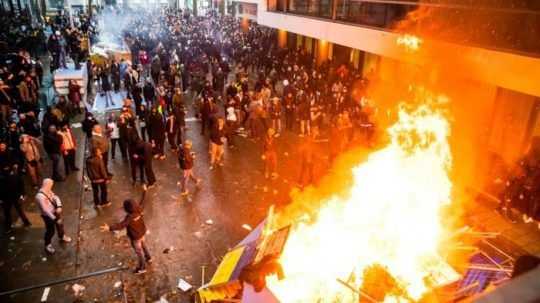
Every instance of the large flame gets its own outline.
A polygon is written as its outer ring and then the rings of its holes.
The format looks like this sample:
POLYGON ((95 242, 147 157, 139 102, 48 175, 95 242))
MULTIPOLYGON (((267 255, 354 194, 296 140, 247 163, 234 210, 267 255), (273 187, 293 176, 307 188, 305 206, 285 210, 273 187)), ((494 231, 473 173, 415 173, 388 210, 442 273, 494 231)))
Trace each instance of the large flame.
POLYGON ((283 303, 303 302, 359 302, 353 291, 336 280, 347 280, 356 289, 361 288, 364 270, 375 264, 382 267, 397 283, 402 293, 386 294, 385 301, 416 301, 429 289, 457 278, 457 274, 440 256, 438 249, 444 231, 441 225, 440 214, 441 207, 449 203, 452 185, 448 175, 451 164, 451 154, 448 142, 449 124, 443 113, 432 108, 427 102, 410 111, 401 106, 396 123, 388 129, 389 141, 387 146, 371 154, 365 162, 353 168, 353 186, 347 199, 333 197, 320 208, 314 222, 296 222, 280 259, 286 279, 278 281, 269 277, 268 286, 283 303))

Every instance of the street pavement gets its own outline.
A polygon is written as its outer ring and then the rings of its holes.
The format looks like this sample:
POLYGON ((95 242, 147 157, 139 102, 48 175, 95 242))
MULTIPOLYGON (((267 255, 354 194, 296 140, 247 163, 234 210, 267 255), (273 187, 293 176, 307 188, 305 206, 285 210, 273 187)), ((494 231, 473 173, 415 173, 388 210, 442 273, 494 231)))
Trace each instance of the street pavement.
MULTIPOLYGON (((84 274, 119 266, 130 270, 107 274, 51 287, 47 302, 73 302, 75 297, 72 288, 75 283, 86 287, 79 299, 83 301, 116 302, 153 302, 165 295, 169 302, 188 302, 191 295, 183 293, 176 288, 179 277, 196 287, 209 280, 224 254, 250 232, 241 225, 256 226, 266 215, 271 204, 279 208, 287 204, 291 187, 298 175, 299 169, 293 146, 298 138, 289 132, 278 138, 279 161, 278 170, 280 177, 274 181, 264 179, 260 143, 238 136, 236 149, 225 148, 224 166, 209 171, 208 138, 200 135, 200 122, 195 119, 187 119, 187 137, 193 141, 196 154, 194 173, 204 181, 199 191, 192 186, 189 198, 180 195, 180 171, 176 155, 167 146, 166 159, 153 161, 158 185, 148 190, 145 201, 145 220, 148 228, 147 243, 154 260, 147 273, 135 276, 131 272, 136 266, 136 258, 125 235, 101 232, 98 227, 105 223, 111 224, 123 219, 122 201, 127 198, 140 199, 142 191, 140 184, 132 185, 128 162, 121 159, 119 151, 114 160, 109 160, 109 166, 114 176, 108 187, 112 206, 98 211, 94 209, 91 190, 85 190, 85 183, 81 171, 68 177, 66 182, 56 184, 54 190, 61 198, 65 206, 65 219, 66 233, 75 239, 71 244, 60 244, 53 240, 58 253, 49 257, 43 250, 43 237, 44 227, 33 199, 34 191, 30 191, 24 203, 33 225, 29 229, 17 228, 12 239, 5 237, 0 240, 0 271, 3 280, 0 284, 0 291, 4 291, 84 274)), ((44 293, 42 288, 3 298, 1 302, 38 302, 44 293)), ((79 144, 77 164, 83 169, 84 137, 79 127, 75 131, 79 144)), ((323 168, 321 164, 316 167, 316 174, 322 174, 323 168)), ((50 175, 50 170, 47 166, 45 175, 50 175)), ((193 110, 191 106, 189 117, 193 117, 193 110)), ((321 146, 321 155, 326 146, 321 146)))

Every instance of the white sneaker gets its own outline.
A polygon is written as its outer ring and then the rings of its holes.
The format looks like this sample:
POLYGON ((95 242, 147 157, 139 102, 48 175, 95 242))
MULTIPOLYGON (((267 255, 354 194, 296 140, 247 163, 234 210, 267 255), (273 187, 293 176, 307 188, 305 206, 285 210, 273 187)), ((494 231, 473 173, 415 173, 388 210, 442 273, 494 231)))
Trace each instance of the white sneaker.
POLYGON ((50 254, 54 254, 55 252, 55 250, 53 246, 51 245, 53 244, 50 244, 45 247, 46 252, 50 254))
POLYGON ((64 235, 61 240, 63 242, 68 243, 72 241, 71 237, 64 235))

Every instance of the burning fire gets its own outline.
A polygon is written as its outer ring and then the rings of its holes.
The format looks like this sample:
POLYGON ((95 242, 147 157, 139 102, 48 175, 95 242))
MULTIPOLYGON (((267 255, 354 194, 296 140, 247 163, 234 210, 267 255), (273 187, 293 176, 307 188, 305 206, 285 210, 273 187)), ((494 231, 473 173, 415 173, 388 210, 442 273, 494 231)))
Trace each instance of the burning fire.
MULTIPOLYGON (((401 105, 396 123, 387 130, 390 139, 387 146, 371 154, 365 162, 353 168, 353 185, 348 198, 342 199, 335 197, 326 202, 311 222, 302 221, 294 225, 280 260, 286 277, 280 282, 269 276, 267 285, 281 302, 358 302, 358 294, 353 291, 359 289, 368 294, 366 276, 371 268, 383 268, 380 272, 392 278, 395 285, 375 301, 397 302, 418 300, 429 289, 455 280, 459 276, 445 261, 438 252, 440 241, 445 231, 441 225, 440 212, 441 207, 450 203, 452 184, 448 175, 452 162, 448 139, 450 131, 449 124, 441 111, 434 110, 427 102, 411 111, 401 105), (349 288, 336 280, 347 281, 349 288)), ((423 98, 435 100, 423 90, 423 98)))
POLYGON ((414 51, 418 50, 420 47, 422 43, 422 39, 418 37, 413 35, 406 34, 397 38, 397 44, 405 46, 407 50, 414 51))

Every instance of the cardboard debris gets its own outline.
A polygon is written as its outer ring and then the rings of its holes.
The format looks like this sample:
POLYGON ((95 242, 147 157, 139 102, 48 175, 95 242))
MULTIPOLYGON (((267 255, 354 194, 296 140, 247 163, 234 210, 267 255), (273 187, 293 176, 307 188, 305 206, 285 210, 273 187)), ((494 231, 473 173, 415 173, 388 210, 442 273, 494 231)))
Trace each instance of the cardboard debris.
POLYGON ((83 291, 85 290, 85 286, 75 283, 72 287, 73 292, 76 297, 81 296, 83 291))
POLYGON ((251 226, 247 224, 243 224, 242 227, 242 228, 247 230, 250 231, 252 230, 252 227, 251 226))
POLYGON ((181 278, 179 278, 179 281, 177 287, 184 292, 186 292, 192 289, 192 285, 188 283, 188 282, 181 278))
POLYGON ((46 287, 43 292, 41 299, 40 303, 41 302, 45 302, 47 301, 50 290, 50 287, 46 287))

